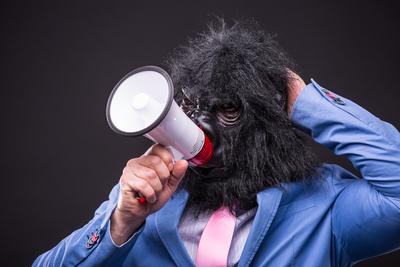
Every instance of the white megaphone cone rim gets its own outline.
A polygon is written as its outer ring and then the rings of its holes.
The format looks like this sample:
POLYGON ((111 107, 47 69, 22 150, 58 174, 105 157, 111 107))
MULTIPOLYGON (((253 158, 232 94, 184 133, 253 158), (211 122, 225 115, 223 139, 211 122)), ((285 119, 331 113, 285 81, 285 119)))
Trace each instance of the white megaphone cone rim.
POLYGON ((168 148, 173 155, 175 160, 182 159, 189 160, 190 163, 197 166, 203 165, 211 159, 213 152, 213 146, 210 140, 207 136, 179 107, 173 99, 174 87, 171 79, 168 73, 159 67, 153 66, 144 66, 130 72, 121 79, 112 91, 108 100, 106 114, 108 124, 113 131, 124 136, 136 136, 143 135, 155 142, 163 145, 168 148))
POLYGON ((109 125, 112 130, 117 133, 126 136, 139 136, 145 134, 149 132, 154 128, 158 126, 168 113, 170 109, 173 100, 174 90, 173 83, 168 73, 160 67, 150 65, 146 66, 140 67, 126 74, 116 85, 113 89, 108 99, 106 109, 106 118, 109 125), (168 91, 167 98, 162 105, 162 111, 158 117, 149 125, 141 130, 135 131, 130 132, 119 129, 113 122, 111 114, 111 107, 113 99, 117 91, 124 82, 135 74, 146 71, 152 71, 162 75, 165 80, 168 84, 168 91))

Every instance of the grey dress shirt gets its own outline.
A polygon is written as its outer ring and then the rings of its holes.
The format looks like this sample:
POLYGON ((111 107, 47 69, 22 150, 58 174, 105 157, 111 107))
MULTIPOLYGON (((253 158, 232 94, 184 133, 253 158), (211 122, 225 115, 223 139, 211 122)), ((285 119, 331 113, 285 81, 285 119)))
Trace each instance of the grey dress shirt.
MULTIPOLYGON (((200 241, 201 235, 212 213, 210 212, 201 213, 197 219, 194 219, 193 210, 190 207, 185 209, 178 226, 178 231, 186 249, 195 264, 198 246, 200 241)), ((257 208, 257 207, 245 212, 241 211, 237 211, 239 216, 236 219, 235 227, 231 244, 228 256, 228 267, 232 267, 237 266, 251 228, 252 224, 257 208)))

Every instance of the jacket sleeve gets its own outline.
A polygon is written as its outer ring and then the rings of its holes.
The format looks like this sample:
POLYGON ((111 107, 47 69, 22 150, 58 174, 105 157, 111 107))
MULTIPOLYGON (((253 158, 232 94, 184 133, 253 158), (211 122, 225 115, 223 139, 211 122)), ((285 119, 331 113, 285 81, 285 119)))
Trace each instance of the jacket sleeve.
POLYGON ((400 248, 400 135, 397 129, 390 124, 381 120, 351 101, 335 94, 322 87, 313 81, 305 88, 296 101, 292 115, 292 120, 295 125, 309 134, 318 142, 322 144, 339 156, 346 156, 360 172, 363 179, 359 179, 351 173, 336 165, 331 165, 332 179, 337 196, 332 209, 332 238, 335 247, 335 251, 347 260, 353 262, 400 248))
POLYGON ((109 199, 101 204, 95 212, 94 217, 85 225, 81 228, 75 231, 65 238, 53 248, 37 258, 32 266, 120 266, 122 262, 133 246, 138 236, 143 231, 143 226, 126 242, 120 246, 116 245, 111 238, 109 226, 109 220, 117 202, 119 191, 119 185, 116 185, 109 195, 109 199))

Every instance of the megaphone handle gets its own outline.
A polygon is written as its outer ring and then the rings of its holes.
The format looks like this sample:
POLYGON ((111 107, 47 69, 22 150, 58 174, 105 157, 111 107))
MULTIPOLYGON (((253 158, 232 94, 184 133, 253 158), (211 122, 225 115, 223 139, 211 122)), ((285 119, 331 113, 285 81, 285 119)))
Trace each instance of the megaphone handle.
MULTIPOLYGON (((177 150, 173 147, 172 146, 168 146, 167 148, 171 153, 173 156, 172 160, 175 165, 176 160, 179 160, 184 158, 183 154, 177 150)), ((146 204, 146 200, 145 197, 140 194, 141 193, 136 192, 135 194, 135 198, 137 199, 140 204, 146 204)))
POLYGON ((135 193, 135 198, 137 199, 140 204, 145 204, 146 202, 146 200, 144 196, 143 196, 138 192, 135 193))

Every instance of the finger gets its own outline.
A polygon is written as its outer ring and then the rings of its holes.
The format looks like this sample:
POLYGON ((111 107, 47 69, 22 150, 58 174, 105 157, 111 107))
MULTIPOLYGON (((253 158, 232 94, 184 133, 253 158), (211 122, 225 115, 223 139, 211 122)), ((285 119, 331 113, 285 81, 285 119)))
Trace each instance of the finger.
POLYGON ((174 192, 178 186, 180 182, 184 176, 188 167, 188 162, 185 160, 178 160, 175 164, 169 180, 168 181, 168 185, 172 192, 174 192))
POLYGON ((136 193, 138 193, 142 196, 146 198, 147 202, 152 203, 154 203, 157 199, 155 190, 153 188, 148 181, 138 178, 132 179, 132 177, 125 177, 121 179, 121 186, 124 194, 129 194, 129 197, 132 197, 132 193, 134 198, 136 193))
POLYGON ((166 165, 168 167, 169 171, 172 171, 173 167, 173 157, 169 150, 167 148, 160 144, 156 144, 152 146, 145 152, 145 155, 154 155, 160 157, 162 160, 166 165))
POLYGON ((160 179, 157 174, 157 172, 153 169, 144 166, 140 164, 136 164, 135 166, 128 166, 123 169, 123 173, 126 173, 142 179, 147 181, 151 186, 156 193, 157 193, 161 192, 163 187, 160 179))
POLYGON ((164 202, 168 200, 176 190, 184 175, 188 166, 188 162, 185 160, 180 160, 175 163, 172 173, 167 183, 165 187, 164 185, 163 191, 158 195, 160 202, 164 202))
POLYGON ((140 165, 154 170, 161 181, 164 184, 166 180, 170 177, 170 172, 167 166, 163 160, 158 156, 152 155, 141 156, 140 160, 137 161, 140 165))

